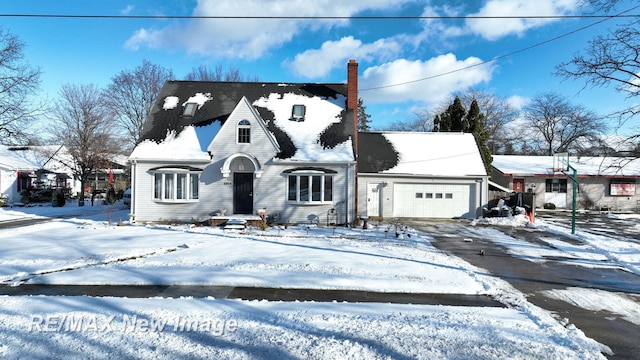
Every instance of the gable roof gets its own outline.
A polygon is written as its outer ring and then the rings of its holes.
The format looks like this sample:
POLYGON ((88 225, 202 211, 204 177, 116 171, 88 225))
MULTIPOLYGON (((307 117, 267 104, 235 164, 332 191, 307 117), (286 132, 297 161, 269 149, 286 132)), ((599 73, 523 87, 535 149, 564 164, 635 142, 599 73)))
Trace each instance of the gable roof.
MULTIPOLYGON (((326 100, 336 105, 338 109, 337 114, 314 114, 323 118, 324 123, 313 128, 317 133, 314 138, 305 140, 318 142, 324 149, 333 149, 339 146, 352 146, 350 140, 354 136, 353 115, 352 110, 346 110, 347 85, 340 83, 318 84, 293 84, 250 82, 213 82, 191 81, 167 81, 162 89, 143 130, 141 141, 153 141, 160 144, 171 132, 176 139, 184 129, 189 126, 198 127, 208 126, 217 121, 224 123, 244 96, 264 121, 266 127, 275 138, 280 148, 280 152, 276 157, 280 159, 292 159, 301 149, 301 144, 295 142, 295 130, 285 128, 291 114, 290 108, 285 112, 277 111, 277 102, 293 95, 326 100), (189 102, 197 103, 197 109, 192 116, 183 116, 184 106, 189 102)), ((355 159, 351 151, 351 162, 355 159)), ((204 149, 209 144, 201 144, 204 149)))
POLYGON ((440 132, 360 132, 359 137, 358 173, 365 173, 402 174, 428 176, 487 176, 487 174, 473 134, 440 132))
MULTIPOLYGON (((570 156, 569 161, 570 165, 576 169, 579 176, 606 176, 610 177, 615 176, 640 176, 640 159, 627 157, 578 157, 570 156)), ((520 176, 550 176, 554 174, 552 170, 553 166, 553 156, 501 155, 493 155, 493 159, 492 166, 497 170, 505 175, 520 176)))
MULTIPOLYGON (((246 96, 244 96, 229 115, 228 119, 235 119, 236 122, 245 118, 237 113, 243 113, 245 109, 250 113, 254 121, 250 121, 250 123, 258 126, 265 135, 275 150, 280 151, 280 146, 271 132, 267 128, 264 122, 260 120, 260 115, 256 109, 250 104, 246 96)), ((214 136, 213 140, 207 145, 207 152, 212 155, 216 150, 216 141, 224 141, 227 139, 221 139, 217 136, 214 136)), ((228 124, 226 123, 220 127, 221 132, 223 126, 231 126, 235 128, 236 124, 228 124)), ((252 129, 251 138, 255 138, 255 134, 252 129)), ((207 144, 201 144, 202 147, 207 144)))

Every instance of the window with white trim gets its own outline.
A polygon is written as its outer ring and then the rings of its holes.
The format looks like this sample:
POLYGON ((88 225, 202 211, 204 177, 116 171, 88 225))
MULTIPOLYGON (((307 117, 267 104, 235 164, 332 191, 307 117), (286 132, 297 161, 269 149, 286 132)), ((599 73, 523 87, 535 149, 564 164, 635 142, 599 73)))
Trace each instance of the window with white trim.
POLYGON ((333 201, 333 175, 323 173, 321 174, 303 174, 292 174, 288 175, 288 194, 287 200, 290 202, 310 204, 317 203, 325 203, 333 201))
POLYGON ((199 197, 199 173, 193 172, 158 171, 154 173, 154 181, 153 198, 155 201, 166 202, 184 202, 197 201, 199 197))
POLYGON ((250 143, 250 136, 251 124, 248 120, 244 119, 239 122, 237 126, 237 143, 250 143))

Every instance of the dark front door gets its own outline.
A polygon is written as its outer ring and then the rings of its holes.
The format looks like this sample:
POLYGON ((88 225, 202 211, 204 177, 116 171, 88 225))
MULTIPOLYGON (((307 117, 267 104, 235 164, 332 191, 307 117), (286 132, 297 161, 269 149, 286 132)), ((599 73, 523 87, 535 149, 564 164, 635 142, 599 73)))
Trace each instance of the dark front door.
POLYGON ((253 214, 253 173, 234 173, 234 214, 253 214))

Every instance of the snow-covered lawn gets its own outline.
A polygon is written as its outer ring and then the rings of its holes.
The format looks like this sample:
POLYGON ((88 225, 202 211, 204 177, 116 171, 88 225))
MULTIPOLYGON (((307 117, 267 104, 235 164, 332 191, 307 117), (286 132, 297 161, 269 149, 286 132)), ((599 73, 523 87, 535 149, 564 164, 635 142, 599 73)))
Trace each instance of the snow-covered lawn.
MULTIPOLYGON (((128 285, 152 284, 255 286, 275 287, 489 295, 509 305, 498 308, 362 303, 280 302, 233 300, 209 298, 137 298, 50 296, 0 296, 0 358, 47 358, 53 354, 67 358, 365 358, 503 358, 578 359, 601 358, 609 349, 588 338, 581 331, 528 302, 524 296, 505 282, 459 259, 431 247, 431 236, 411 230, 396 238, 386 225, 373 226, 368 230, 302 226, 232 233, 217 228, 182 225, 117 225, 118 219, 126 219, 126 210, 99 207, 81 209, 70 206, 59 208, 0 209, 0 221, 57 212, 86 211, 86 215, 21 228, 0 230, 0 283, 10 287, 28 284, 57 284, 128 285)), ((625 268, 636 269, 640 252, 632 245, 625 254, 618 243, 614 250, 585 241, 585 246, 562 250, 567 253, 586 252, 596 259, 609 249, 625 268)), ((626 317, 638 319, 638 303, 623 296, 626 317)), ((466 226, 473 235, 498 235, 491 228, 466 226)), ((581 293, 582 298, 600 299, 605 293, 581 293)), ((565 292, 548 293, 553 298, 567 297, 565 292)), ((538 249, 525 254, 532 257, 541 257, 538 249)), ((521 243, 510 247, 518 252, 521 243)), ((508 237, 497 240, 507 243, 508 237)))

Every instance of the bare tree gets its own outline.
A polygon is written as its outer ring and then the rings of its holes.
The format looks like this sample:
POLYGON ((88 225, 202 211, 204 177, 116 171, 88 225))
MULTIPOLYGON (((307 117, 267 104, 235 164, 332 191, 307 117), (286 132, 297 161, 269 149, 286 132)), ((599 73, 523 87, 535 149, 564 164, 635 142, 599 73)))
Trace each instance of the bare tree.
MULTIPOLYGON (((622 93, 626 93, 629 98, 637 98, 640 94, 640 18, 634 17, 626 23, 609 30, 607 34, 595 36, 589 43, 585 50, 574 54, 571 60, 560 64, 556 69, 556 74, 564 78, 584 79, 587 85, 596 87, 614 85, 616 90, 622 93)), ((626 3, 619 0, 583 0, 586 5, 591 5, 597 11, 603 11, 607 13, 613 13, 618 5, 626 3)), ((617 117, 621 125, 627 120, 640 114, 640 108, 635 100, 633 105, 610 116, 617 117)))
POLYGON ((565 98, 555 93, 550 92, 536 95, 532 100, 523 110, 523 117, 528 133, 523 139, 536 153, 550 155, 556 152, 579 151, 580 140, 591 140, 597 138, 606 131, 606 123, 594 113, 581 106, 573 105, 565 98))
POLYGON ((505 125, 516 119, 519 115, 519 111, 511 106, 506 98, 487 90, 473 90, 460 94, 459 96, 465 108, 469 109, 475 99, 484 116, 484 127, 488 133, 488 138, 486 142, 493 154, 500 150, 501 144, 505 143, 506 139, 509 135, 505 131, 505 125))
POLYGON ((251 81, 259 81, 258 77, 252 78, 248 76, 244 77, 238 68, 231 67, 225 71, 223 65, 221 64, 216 65, 213 69, 203 64, 198 67, 192 68, 191 72, 185 76, 185 80, 192 81, 226 81, 230 82, 251 81))
POLYGON ((33 105, 29 98, 38 90, 40 79, 40 70, 32 67, 27 63, 23 61, 24 56, 23 51, 25 46, 18 37, 0 28, 0 142, 6 144, 14 144, 27 141, 27 126, 41 113, 41 107, 33 105))
POLYGON ((109 108, 106 104, 103 97, 103 91, 93 84, 81 85, 75 85, 65 84, 60 91, 60 99, 56 102, 53 112, 55 119, 52 128, 52 134, 55 140, 65 145, 73 158, 74 164, 65 164, 73 169, 75 177, 81 181, 81 190, 79 199, 82 203, 84 199, 84 188, 88 178, 95 170, 107 167, 107 160, 121 148, 120 143, 114 134, 115 126, 115 121, 109 108))
POLYGON ((166 81, 174 77, 172 70, 163 67, 159 65, 154 64, 144 59, 141 65, 132 70, 126 70, 113 77, 111 83, 104 92, 104 96, 106 104, 117 119, 120 126, 125 130, 130 147, 135 146, 141 137, 144 125, 159 95, 161 89, 166 81))
POLYGON ((387 126, 385 130, 394 131, 421 132, 428 132, 432 131, 433 127, 433 114, 429 111, 425 109, 419 112, 414 113, 414 117, 408 120, 403 121, 397 120, 391 123, 387 126))

